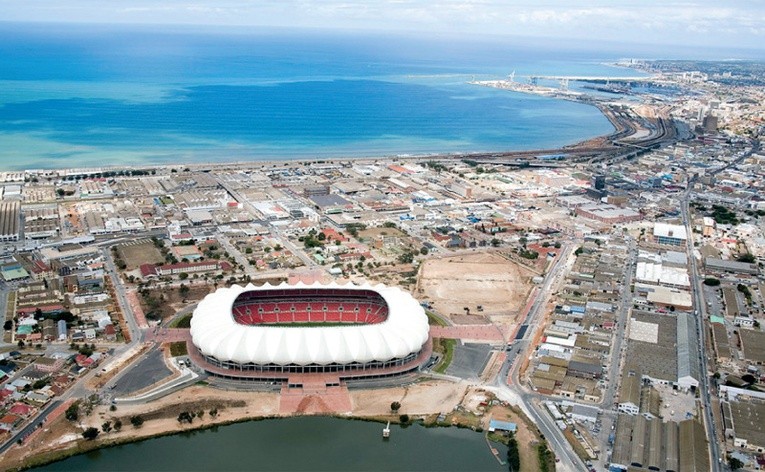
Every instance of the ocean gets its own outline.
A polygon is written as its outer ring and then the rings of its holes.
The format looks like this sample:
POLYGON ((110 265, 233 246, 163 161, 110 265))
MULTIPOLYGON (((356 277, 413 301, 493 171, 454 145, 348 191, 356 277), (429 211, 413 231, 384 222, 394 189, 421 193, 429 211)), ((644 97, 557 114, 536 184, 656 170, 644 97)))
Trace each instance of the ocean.
POLYGON ((602 65, 615 58, 592 53, 536 47, 533 42, 457 41, 445 38, 295 30, 198 30, 186 28, 68 25, 0 24, 0 170, 263 160, 416 155, 435 153, 540 149, 570 144, 612 131, 611 125, 596 108, 583 104, 469 85, 471 79, 499 79, 515 71, 517 79, 529 74, 628 75, 638 73, 602 65))

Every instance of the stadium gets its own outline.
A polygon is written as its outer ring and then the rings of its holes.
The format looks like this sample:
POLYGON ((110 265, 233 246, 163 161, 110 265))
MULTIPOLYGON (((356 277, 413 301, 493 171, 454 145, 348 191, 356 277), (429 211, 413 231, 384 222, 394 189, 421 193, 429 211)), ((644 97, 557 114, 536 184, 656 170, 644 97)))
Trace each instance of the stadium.
POLYGON ((283 283, 277 286, 267 284, 257 287, 253 285, 222 288, 206 296, 194 311, 190 332, 195 353, 190 353, 192 359, 210 374, 235 379, 289 380, 291 376, 308 374, 333 375, 342 380, 389 377, 416 371, 429 359, 432 348, 427 317, 418 302, 409 294, 397 288, 382 285, 296 284, 283 283))

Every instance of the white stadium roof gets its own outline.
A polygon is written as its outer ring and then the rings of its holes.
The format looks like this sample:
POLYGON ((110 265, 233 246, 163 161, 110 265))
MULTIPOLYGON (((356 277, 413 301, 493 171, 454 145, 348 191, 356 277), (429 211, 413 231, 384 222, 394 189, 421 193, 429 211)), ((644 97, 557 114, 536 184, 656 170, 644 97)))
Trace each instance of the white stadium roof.
POLYGON ((222 288, 206 296, 195 309, 191 322, 192 341, 204 355, 213 357, 222 362, 291 365, 364 363, 402 358, 420 350, 427 340, 429 331, 428 319, 419 303, 409 294, 397 288, 380 285, 340 285, 334 282, 327 285, 298 283, 294 285, 283 283, 276 286, 268 284, 256 287, 251 284, 245 287, 237 285, 227 288, 222 288), (364 325, 299 327, 258 325, 244 325, 236 322, 232 314, 232 305, 241 293, 274 289, 285 290, 302 288, 323 289, 370 290, 379 294, 388 305, 388 318, 381 323, 364 325))

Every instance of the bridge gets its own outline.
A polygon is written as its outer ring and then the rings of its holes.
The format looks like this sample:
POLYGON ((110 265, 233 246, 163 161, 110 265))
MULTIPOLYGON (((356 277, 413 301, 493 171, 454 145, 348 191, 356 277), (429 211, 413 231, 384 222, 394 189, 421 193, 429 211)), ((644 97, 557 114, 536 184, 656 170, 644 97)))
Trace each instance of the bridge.
POLYGON ((602 76, 552 76, 530 75, 525 77, 532 81, 537 80, 564 81, 596 82, 645 82, 647 83, 660 81, 662 79, 656 76, 632 77, 602 76))

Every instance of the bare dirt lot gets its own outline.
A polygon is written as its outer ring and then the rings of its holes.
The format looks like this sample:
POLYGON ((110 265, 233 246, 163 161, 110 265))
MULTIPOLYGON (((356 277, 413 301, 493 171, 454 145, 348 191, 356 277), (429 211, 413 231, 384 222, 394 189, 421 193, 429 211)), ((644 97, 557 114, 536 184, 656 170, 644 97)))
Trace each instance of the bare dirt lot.
POLYGON ((155 264, 164 262, 164 258, 160 252, 150 240, 131 242, 117 246, 117 250, 121 258, 127 265, 127 270, 135 270, 143 264, 155 264))
POLYGON ((397 228, 376 227, 374 228, 369 228, 362 230, 358 232, 360 238, 366 240, 370 240, 375 238, 379 236, 386 236, 404 238, 409 237, 397 228))
POLYGON ((139 295, 141 306, 145 313, 153 313, 163 320, 166 320, 174 315, 183 308, 201 300, 215 288, 204 284, 190 286, 187 293, 181 294, 180 289, 175 287, 148 289, 148 295, 139 295))
POLYGON ((354 415, 363 416, 373 416, 390 414, 390 406, 393 401, 400 401, 401 407, 398 413, 406 413, 410 415, 426 415, 452 411, 460 402, 468 386, 466 382, 457 383, 435 380, 428 380, 408 386, 369 390, 350 390, 354 415))
POLYGON ((417 295, 431 302, 435 310, 464 323, 465 307, 469 308, 469 316, 476 315, 474 323, 486 323, 484 315, 517 316, 523 307, 532 285, 531 279, 534 274, 516 263, 492 253, 478 253, 466 255, 427 260, 420 270, 417 295), (483 311, 478 311, 478 305, 482 305, 483 311))

